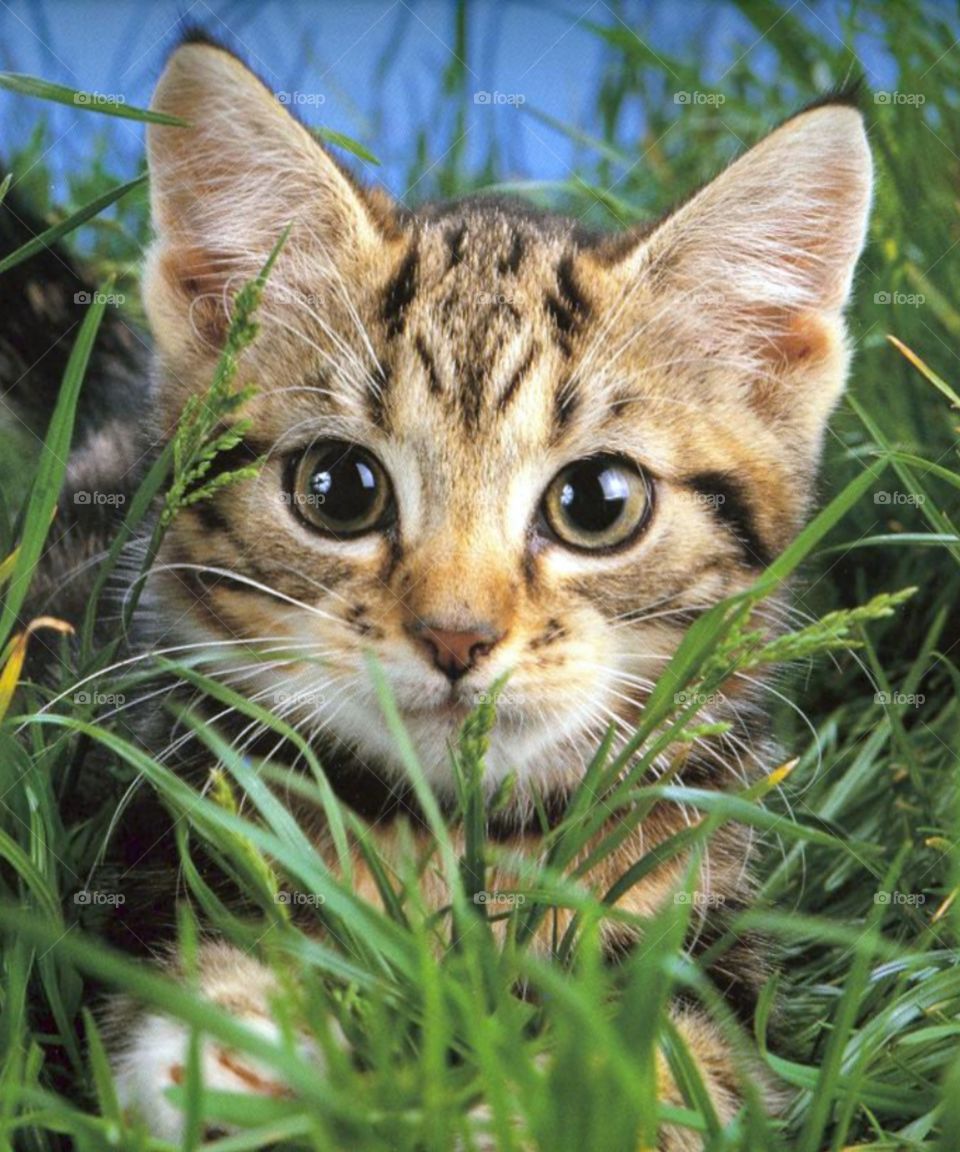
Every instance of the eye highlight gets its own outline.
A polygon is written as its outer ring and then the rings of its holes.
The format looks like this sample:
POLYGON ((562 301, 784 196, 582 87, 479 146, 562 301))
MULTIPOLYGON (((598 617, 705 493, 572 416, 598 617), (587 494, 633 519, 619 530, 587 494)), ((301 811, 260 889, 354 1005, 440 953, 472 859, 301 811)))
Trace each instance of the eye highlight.
POLYGON ((568 547, 584 550, 600 550, 618 547, 633 539, 647 523, 652 509, 652 486, 646 475, 631 461, 615 456, 601 455, 574 462, 562 469, 551 482, 543 497, 542 512, 547 524, 555 536, 568 547))
POLYGON ((326 440, 311 445, 301 456, 292 459, 288 482, 289 498, 298 515, 312 527, 338 537, 350 537, 385 529, 395 520, 393 492, 387 473, 375 456, 364 448, 344 441, 326 440))

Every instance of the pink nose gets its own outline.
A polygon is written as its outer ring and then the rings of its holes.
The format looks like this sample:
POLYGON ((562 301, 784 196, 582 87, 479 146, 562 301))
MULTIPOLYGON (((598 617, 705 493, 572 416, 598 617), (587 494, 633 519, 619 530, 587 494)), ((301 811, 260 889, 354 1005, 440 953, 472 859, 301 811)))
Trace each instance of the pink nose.
POLYGON ((410 626, 411 631, 427 650, 435 666, 453 683, 472 669, 480 658, 489 652, 503 636, 489 625, 480 623, 467 630, 451 629, 422 622, 418 622, 410 626))

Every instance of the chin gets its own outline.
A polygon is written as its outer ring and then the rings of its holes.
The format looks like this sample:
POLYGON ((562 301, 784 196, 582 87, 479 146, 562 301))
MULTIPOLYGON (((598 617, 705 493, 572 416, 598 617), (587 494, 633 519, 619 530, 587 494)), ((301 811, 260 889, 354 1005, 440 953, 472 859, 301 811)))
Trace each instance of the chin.
MULTIPOLYGON (((568 787, 580 779, 595 750, 596 741, 574 717, 544 719, 544 708, 531 713, 512 709, 497 718, 486 752, 484 786, 489 795, 509 776, 516 776, 518 798, 568 787)), ((437 706, 399 707, 400 716, 413 745, 426 780, 438 798, 452 800, 456 794, 451 758, 464 720, 469 713, 468 706, 443 703, 437 706)), ((356 760, 382 777, 402 780, 409 774, 397 751, 397 744, 380 713, 376 699, 354 700, 343 706, 331 722, 319 725, 325 736, 348 747, 356 760)))

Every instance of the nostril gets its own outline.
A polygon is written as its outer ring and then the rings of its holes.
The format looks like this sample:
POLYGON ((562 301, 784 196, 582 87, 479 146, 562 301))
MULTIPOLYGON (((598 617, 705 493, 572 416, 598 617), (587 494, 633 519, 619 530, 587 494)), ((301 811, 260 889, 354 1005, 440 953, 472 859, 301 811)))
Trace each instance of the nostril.
POLYGON ((480 658, 488 654, 503 636, 488 624, 478 624, 466 629, 449 628, 418 621, 410 627, 411 631, 429 652, 434 665, 452 681, 459 679, 472 669, 480 658))

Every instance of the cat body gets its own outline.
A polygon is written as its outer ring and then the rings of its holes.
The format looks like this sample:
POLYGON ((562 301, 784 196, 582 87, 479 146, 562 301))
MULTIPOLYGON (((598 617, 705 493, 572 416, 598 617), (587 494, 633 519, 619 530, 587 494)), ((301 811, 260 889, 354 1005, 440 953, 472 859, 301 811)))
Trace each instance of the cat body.
MULTIPOLYGON (((138 476, 150 449, 171 436, 186 402, 209 387, 227 333, 234 293, 257 275, 289 224, 256 316, 261 332, 241 357, 238 385, 252 385, 241 442, 216 468, 257 460, 256 475, 181 510, 167 534, 147 587, 135 647, 282 650, 282 659, 247 662, 236 676, 243 692, 295 726, 315 745, 338 793, 375 825, 378 846, 389 860, 409 837, 430 841, 371 681, 366 653, 373 650, 441 808, 457 808, 449 751, 468 712, 506 678, 485 762, 488 797, 516 777, 510 806, 490 817, 489 833, 502 844, 536 857, 543 811, 560 814, 607 729, 624 742, 642 714, 644 700, 692 620, 707 607, 748 587, 801 527, 810 505, 825 423, 842 389, 849 356, 842 316, 870 208, 870 157, 859 113, 845 102, 828 102, 788 121, 655 227, 606 235, 508 201, 475 197, 414 212, 358 185, 235 57, 214 45, 189 42, 172 54, 152 105, 191 126, 148 126, 154 242, 147 259, 143 293, 156 351, 152 383, 136 422, 139 465, 120 459, 117 472, 138 476)), ((125 1001, 115 1004, 115 1066, 122 1098, 157 1134, 177 1137, 183 1119, 163 1093, 182 1079, 187 1037, 182 1025, 125 1001)), ((734 737, 692 749, 679 779, 713 789, 748 782, 777 765, 757 686, 734 678, 700 718, 732 723, 734 737)), ((200 987, 270 1036, 270 971, 225 943, 207 943, 200 953, 200 987)), ((699 1008, 678 1005, 673 1018, 695 1054, 721 1121, 734 1115, 742 1095, 725 1040, 699 1008)), ((697 885, 715 906, 740 909, 752 898, 750 830, 728 824, 710 840, 710 866, 697 885)), ((602 895, 640 856, 687 826, 687 812, 662 803, 584 881, 602 895)), ((282 1093, 274 1076, 205 1041, 203 1071, 213 1087, 282 1093)), ((650 916, 679 890, 686 862, 675 857, 621 895, 622 909, 650 916)), ((748 1001, 765 968, 747 940, 726 957, 725 986, 748 1001)), ((307 807, 296 813, 333 869, 339 861, 322 818, 307 807)), ((141 729, 154 754, 171 759, 170 724, 157 713, 141 729)), ((354 855, 354 887, 374 903, 381 897, 362 852, 354 855)), ((106 460, 95 431, 78 447, 75 475, 106 460)), ((450 897, 438 872, 423 876, 425 904, 443 909, 450 897)), ((701 1147, 697 1137, 672 1128, 661 1137, 669 1150, 701 1147)), ((604 927, 612 956, 631 946, 629 933, 604 927)), ((232 732, 240 748, 255 749, 258 733, 247 725, 232 732)), ((179 756, 202 774, 204 757, 187 741, 179 756)), ((681 1102, 663 1069, 663 1096, 681 1102)), ((555 924, 537 940, 548 954, 555 924)))

